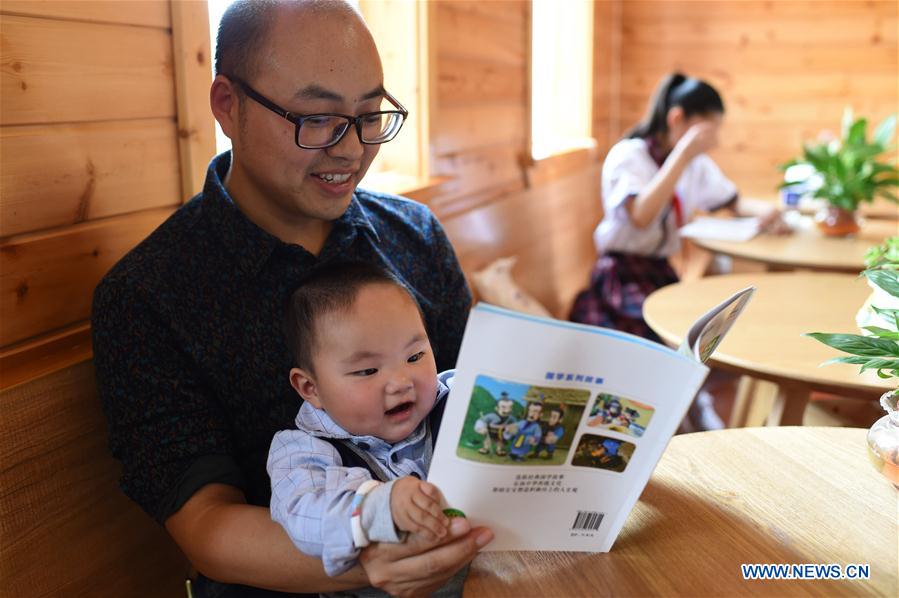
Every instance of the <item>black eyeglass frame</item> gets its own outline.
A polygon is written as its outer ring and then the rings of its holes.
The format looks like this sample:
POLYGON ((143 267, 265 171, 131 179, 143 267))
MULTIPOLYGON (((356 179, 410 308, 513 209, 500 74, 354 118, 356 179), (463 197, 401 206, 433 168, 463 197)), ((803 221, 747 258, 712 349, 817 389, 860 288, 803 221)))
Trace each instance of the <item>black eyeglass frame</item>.
POLYGON ((353 123, 360 143, 367 145, 377 145, 388 142, 394 139, 402 127, 409 113, 396 98, 386 91, 384 97, 398 110, 368 112, 356 116, 334 113, 299 114, 284 110, 274 102, 258 92, 243 80, 237 77, 229 76, 228 78, 240 86, 246 95, 261 105, 292 123, 295 127, 295 144, 302 149, 324 149, 339 144, 353 123), (305 120, 324 116, 340 117, 346 120, 345 129, 332 141, 325 145, 309 146, 300 143, 300 130, 305 120), (375 142, 365 141, 362 136, 362 120, 372 115, 401 115, 401 120, 394 133, 387 139, 375 142))

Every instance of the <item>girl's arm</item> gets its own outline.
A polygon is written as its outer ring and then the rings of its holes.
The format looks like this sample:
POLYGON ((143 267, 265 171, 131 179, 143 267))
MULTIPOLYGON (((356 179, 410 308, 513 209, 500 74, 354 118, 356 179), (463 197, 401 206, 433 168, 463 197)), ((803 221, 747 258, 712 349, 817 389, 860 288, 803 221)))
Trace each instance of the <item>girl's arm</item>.
POLYGON ((652 223, 661 210, 670 203, 674 194, 676 183, 694 157, 711 149, 717 145, 718 125, 710 122, 702 122, 690 127, 677 143, 658 172, 644 189, 636 196, 626 200, 624 204, 632 223, 638 228, 644 228, 652 223))

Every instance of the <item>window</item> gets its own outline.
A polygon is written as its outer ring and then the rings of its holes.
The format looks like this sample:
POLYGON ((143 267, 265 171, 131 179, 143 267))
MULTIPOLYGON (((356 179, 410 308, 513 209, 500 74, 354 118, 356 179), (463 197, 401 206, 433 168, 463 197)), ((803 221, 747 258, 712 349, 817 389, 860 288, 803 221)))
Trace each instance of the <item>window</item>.
MULTIPOLYGON (((399 135, 391 142, 383 144, 362 185, 371 188, 395 192, 405 191, 418 186, 428 177, 428 75, 427 2, 412 0, 354 0, 354 4, 362 14, 371 30, 379 49, 384 70, 385 86, 409 111, 409 115, 399 135)), ((210 29, 213 55, 218 24, 224 11, 233 0, 209 0, 210 29)), ((230 148, 230 142, 216 123, 216 148, 219 153, 230 148)))
POLYGON ((533 159, 538 160, 573 149, 593 146, 592 134, 593 32, 593 2, 589 0, 532 0, 531 84, 531 151, 533 159))

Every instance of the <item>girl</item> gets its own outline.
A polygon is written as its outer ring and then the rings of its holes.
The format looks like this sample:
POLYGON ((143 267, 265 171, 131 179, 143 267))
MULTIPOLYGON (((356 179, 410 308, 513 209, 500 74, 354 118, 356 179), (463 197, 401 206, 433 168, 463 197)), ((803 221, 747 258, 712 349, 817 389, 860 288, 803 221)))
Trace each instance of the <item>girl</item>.
MULTIPOLYGON (((600 256, 592 272, 590 287, 578 294, 570 317, 572 321, 618 329, 660 342, 659 338, 648 326, 642 316, 643 301, 652 291, 679 280, 667 259, 681 247, 678 230, 694 212, 737 207, 737 188, 705 153, 718 145, 718 135, 724 112, 723 102, 718 92, 706 82, 676 73, 665 77, 656 91, 645 118, 609 151, 602 169, 602 191, 605 215, 593 235, 600 256)), ((775 209, 763 221, 767 227, 778 217, 775 209)))

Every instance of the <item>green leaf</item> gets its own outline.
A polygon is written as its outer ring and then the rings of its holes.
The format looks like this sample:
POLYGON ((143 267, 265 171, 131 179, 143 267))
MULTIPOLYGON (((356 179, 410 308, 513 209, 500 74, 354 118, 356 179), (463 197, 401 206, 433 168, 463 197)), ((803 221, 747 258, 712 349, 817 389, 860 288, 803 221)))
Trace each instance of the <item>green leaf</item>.
POLYGON ((899 369, 899 359, 872 359, 861 366, 860 373, 870 369, 876 369, 881 370, 886 369, 888 370, 899 369))
POLYGON ((899 340, 899 332, 891 331, 887 329, 881 327, 875 326, 866 326, 862 328, 872 333, 878 338, 893 340, 899 340))
POLYGON ((876 129, 873 136, 874 141, 882 146, 888 146, 890 143, 894 135, 896 126, 897 118, 895 114, 888 117, 881 122, 876 129))
POLYGON ((899 358, 899 342, 874 338, 867 336, 837 333, 807 333, 802 336, 810 337, 838 350, 855 355, 874 357, 894 356, 899 358))
POLYGON ((876 270, 865 270, 863 273, 871 282, 886 292, 895 297, 899 297, 899 272, 892 270, 885 270, 880 269, 876 270))
POLYGON ((849 130, 848 134, 845 138, 847 144, 853 145, 862 144, 865 142, 865 137, 867 125, 867 119, 863 118, 860 118, 852 124, 849 130))
POLYGON ((844 363, 858 365, 863 365, 869 362, 872 358, 867 357, 855 356, 849 357, 841 357, 833 358, 821 363, 819 367, 832 364, 839 363, 844 363))

